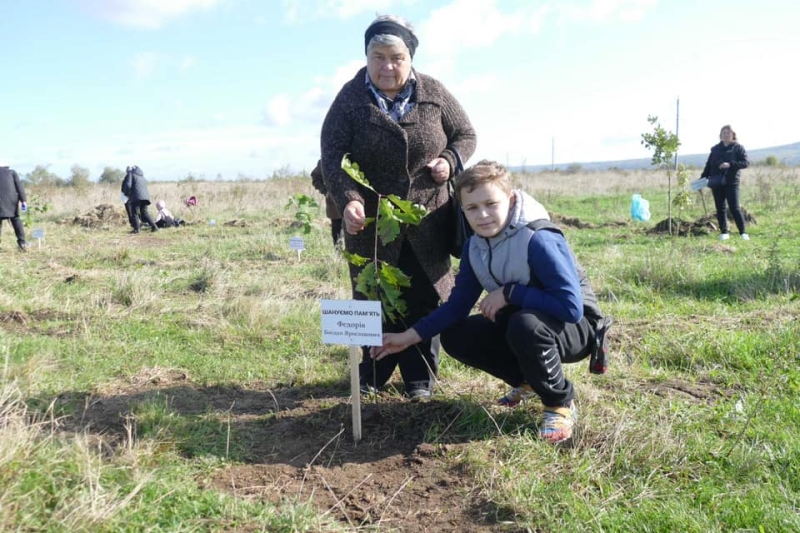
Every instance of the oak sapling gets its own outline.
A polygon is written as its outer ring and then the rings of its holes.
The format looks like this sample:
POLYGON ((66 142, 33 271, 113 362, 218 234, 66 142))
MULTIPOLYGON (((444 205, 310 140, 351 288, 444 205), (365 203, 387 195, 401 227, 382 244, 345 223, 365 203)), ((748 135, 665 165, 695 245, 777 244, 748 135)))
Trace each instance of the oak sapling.
POLYGON ((378 238, 384 246, 392 242, 399 236, 402 224, 418 225, 427 214, 427 209, 395 195, 383 195, 374 189, 356 163, 349 160, 349 154, 345 154, 340 167, 355 181, 375 194, 377 199, 377 218, 367 218, 366 225, 376 222, 374 254, 372 259, 344 251, 343 255, 350 264, 362 268, 356 279, 356 290, 365 295, 368 299, 381 302, 384 314, 389 320, 395 321, 407 313, 406 303, 401 297, 401 289, 409 287, 412 279, 396 267, 377 258, 378 238))
POLYGON ((653 155, 651 160, 651 164, 658 169, 665 168, 668 180, 668 221, 669 233, 672 234, 672 218, 671 214, 672 202, 671 198, 672 192, 672 173, 671 166, 680 144, 677 134, 666 130, 661 126, 656 116, 648 116, 648 121, 653 127, 653 132, 642 134, 641 144, 649 150, 653 150, 653 155))
POLYGON ((317 202, 311 197, 302 193, 298 193, 289 199, 289 202, 286 207, 289 208, 296 207, 295 219, 300 222, 304 234, 309 234, 311 231, 311 224, 312 216, 311 209, 316 210, 319 206, 317 202))

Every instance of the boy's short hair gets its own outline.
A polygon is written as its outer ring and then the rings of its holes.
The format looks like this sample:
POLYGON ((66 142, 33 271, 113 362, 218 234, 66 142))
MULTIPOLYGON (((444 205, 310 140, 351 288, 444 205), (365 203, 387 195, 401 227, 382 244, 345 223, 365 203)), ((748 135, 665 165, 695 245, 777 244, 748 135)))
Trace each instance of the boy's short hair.
POLYGON ((494 184, 510 195, 512 188, 511 175, 506 167, 494 161, 488 160, 482 160, 471 167, 462 172, 456 179, 454 187, 455 193, 457 198, 461 199, 461 191, 465 190, 469 192, 473 191, 476 187, 486 184, 494 184))

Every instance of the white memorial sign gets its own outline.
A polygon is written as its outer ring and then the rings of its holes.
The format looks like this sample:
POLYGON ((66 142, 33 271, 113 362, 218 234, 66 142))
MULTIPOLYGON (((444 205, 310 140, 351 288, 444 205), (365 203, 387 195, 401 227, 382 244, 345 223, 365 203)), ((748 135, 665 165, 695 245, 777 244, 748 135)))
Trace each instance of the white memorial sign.
POLYGON ((377 301, 339 300, 321 300, 323 344, 341 344, 363 346, 378 346, 382 345, 381 303, 377 301))
POLYGON ((305 245, 304 241, 302 237, 290 237, 289 241, 290 249, 295 250, 297 254, 297 259, 300 259, 301 252, 305 250, 305 245))
POLYGON ((350 346, 349 354, 351 385, 353 438, 358 443, 361 439, 361 419, 359 365, 361 358, 361 351, 360 346, 380 346, 382 342, 382 322, 381 303, 377 301, 337 300, 321 300, 321 320, 323 343, 328 344, 346 344, 350 346))

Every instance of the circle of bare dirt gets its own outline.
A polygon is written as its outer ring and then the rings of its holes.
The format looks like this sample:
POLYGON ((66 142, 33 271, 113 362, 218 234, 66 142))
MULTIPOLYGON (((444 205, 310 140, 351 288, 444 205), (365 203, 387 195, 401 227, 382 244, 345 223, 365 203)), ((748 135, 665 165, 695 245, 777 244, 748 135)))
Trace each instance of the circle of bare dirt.
MULTIPOLYGON (((123 384, 108 386, 92 395, 61 395, 60 400, 83 406, 83 411, 63 420, 61 430, 95 434, 109 450, 130 438, 134 406, 160 398, 173 413, 200 421, 212 417, 217 427, 227 425, 240 453, 230 456, 230 463, 208 479, 197 480, 201 486, 229 493, 237 497, 273 503, 289 502, 306 503, 350 527, 405 532, 430 531, 480 533, 526 531, 515 527, 507 511, 482 498, 472 477, 445 459, 456 454, 476 435, 460 436, 458 429, 449 432, 439 441, 429 436, 434 428, 449 428, 465 408, 455 400, 431 400, 420 406, 396 394, 385 393, 362 404, 362 441, 353 442, 347 383, 338 383, 270 389, 266 387, 211 386, 203 387, 193 384, 185 370, 152 368, 144 370, 123 384)), ((217 436, 217 450, 224 439, 224 432, 217 436)))

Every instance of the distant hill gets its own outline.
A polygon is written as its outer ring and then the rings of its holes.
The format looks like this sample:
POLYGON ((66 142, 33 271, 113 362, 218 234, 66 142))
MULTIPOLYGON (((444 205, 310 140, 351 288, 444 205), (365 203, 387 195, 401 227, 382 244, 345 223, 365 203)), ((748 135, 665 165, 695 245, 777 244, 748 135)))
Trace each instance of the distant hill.
MULTIPOLYGON (((748 150, 748 155, 752 164, 765 160, 768 156, 773 156, 785 165, 792 166, 800 165, 800 142, 791 144, 760 149, 748 150)), ((582 170, 606 170, 614 168, 627 170, 646 169, 651 167, 651 158, 646 158, 596 162, 583 162, 561 163, 554 165, 557 170, 565 170, 578 164, 582 170)), ((684 155, 679 154, 679 163, 692 167, 703 167, 707 159, 709 153, 684 155)), ((524 167, 528 173, 551 169, 551 165, 532 165, 524 167)), ((509 168, 513 172, 519 172, 524 168, 518 166, 509 168)))

